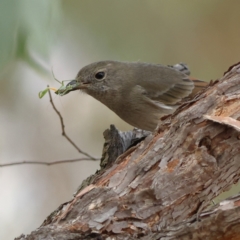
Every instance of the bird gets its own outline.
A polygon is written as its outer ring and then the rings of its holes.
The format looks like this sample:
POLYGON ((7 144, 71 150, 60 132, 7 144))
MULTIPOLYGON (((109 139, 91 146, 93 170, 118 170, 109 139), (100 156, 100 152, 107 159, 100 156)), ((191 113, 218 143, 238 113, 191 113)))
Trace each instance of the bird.
POLYGON ((159 123, 161 117, 173 113, 178 107, 183 99, 193 96, 209 84, 204 81, 191 78, 187 67, 183 64, 178 64, 170 66, 140 62, 101 61, 87 65, 80 70, 75 79, 69 82, 65 87, 54 92, 59 95, 65 95, 72 91, 81 90, 99 101, 105 105, 119 116, 123 120, 134 127, 153 132, 159 123))

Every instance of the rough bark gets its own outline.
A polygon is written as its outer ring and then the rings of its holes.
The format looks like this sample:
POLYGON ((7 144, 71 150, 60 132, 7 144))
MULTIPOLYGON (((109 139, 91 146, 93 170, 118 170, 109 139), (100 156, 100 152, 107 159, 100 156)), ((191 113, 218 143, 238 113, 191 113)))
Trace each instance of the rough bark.
MULTIPOLYGON (((62 205, 51 215, 47 218, 41 227, 27 236, 22 236, 17 239, 204 239, 238 239, 240 222, 239 196, 224 202, 207 212, 202 211, 211 204, 211 200, 227 189, 239 180, 240 170, 240 120, 240 65, 238 64, 229 69, 222 79, 211 84, 206 90, 199 94, 192 100, 183 104, 173 115, 165 117, 156 131, 146 137, 146 139, 129 148, 132 144, 133 134, 116 133, 119 149, 108 141, 105 146, 105 156, 109 161, 102 161, 104 168, 99 171, 83 186, 79 190, 71 201, 62 205), (114 156, 107 150, 114 149, 114 156), (120 153, 121 155, 115 160, 120 153)), ((104 136, 109 140, 111 134, 109 133, 104 136)), ((147 136, 142 134, 139 138, 147 136)))

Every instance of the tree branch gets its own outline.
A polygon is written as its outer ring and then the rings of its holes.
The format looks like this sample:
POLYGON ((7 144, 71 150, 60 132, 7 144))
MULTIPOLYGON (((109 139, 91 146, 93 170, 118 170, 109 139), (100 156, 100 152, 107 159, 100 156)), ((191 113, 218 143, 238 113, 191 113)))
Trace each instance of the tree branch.
POLYGON ((78 159, 61 160, 51 162, 37 161, 28 161, 14 162, 2 164, 0 164, 0 167, 14 166, 17 165, 32 164, 43 165, 49 166, 59 164, 67 163, 71 163, 87 160, 96 161, 100 159, 95 159, 97 160, 90 158, 80 158, 78 159))
POLYGON ((86 156, 92 160, 99 160, 99 159, 94 157, 87 153, 83 151, 69 138, 65 131, 65 127, 62 115, 61 114, 57 109, 53 101, 50 90, 48 90, 50 101, 51 104, 54 110, 57 114, 59 117, 61 125, 62 131, 62 136, 63 136, 69 141, 71 145, 73 145, 75 149, 77 149, 78 152, 86 156))

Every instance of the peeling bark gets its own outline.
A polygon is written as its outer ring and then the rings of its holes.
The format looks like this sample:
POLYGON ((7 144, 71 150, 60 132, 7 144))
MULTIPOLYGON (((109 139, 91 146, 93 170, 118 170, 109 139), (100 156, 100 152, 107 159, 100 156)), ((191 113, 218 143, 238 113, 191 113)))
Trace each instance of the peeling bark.
POLYGON ((239 180, 240 171, 240 121, 240 65, 238 64, 229 69, 222 79, 211 84, 206 90, 199 94, 192 100, 183 104, 175 113, 162 119, 160 126, 154 133, 142 135, 139 139, 148 135, 146 139, 129 148, 132 144, 133 134, 116 132, 114 128, 104 136, 107 138, 102 163, 104 168, 96 173, 85 185, 81 187, 72 200, 61 206, 51 215, 47 218, 41 227, 27 236, 22 236, 17 239, 205 239, 238 239, 240 222, 239 196, 223 202, 208 212, 203 212, 210 204, 212 199, 217 196, 239 180), (112 135, 118 141, 117 148, 110 140, 112 135))

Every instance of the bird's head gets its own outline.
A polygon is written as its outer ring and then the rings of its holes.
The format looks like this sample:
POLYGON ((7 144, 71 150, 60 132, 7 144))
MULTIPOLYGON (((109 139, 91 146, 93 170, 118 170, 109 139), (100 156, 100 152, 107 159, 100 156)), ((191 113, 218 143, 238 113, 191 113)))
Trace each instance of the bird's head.
POLYGON ((106 93, 109 89, 114 91, 114 86, 116 87, 118 86, 117 82, 124 79, 119 79, 115 76, 121 76, 121 74, 114 74, 117 72, 125 70, 124 64, 120 62, 114 61, 102 61, 100 62, 93 63, 82 68, 78 73, 75 79, 71 81, 64 87, 62 87, 55 92, 57 94, 62 96, 67 94, 72 91, 81 90, 91 95, 96 97, 96 95, 106 93))

